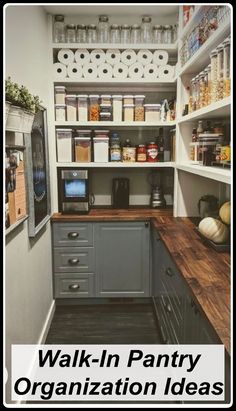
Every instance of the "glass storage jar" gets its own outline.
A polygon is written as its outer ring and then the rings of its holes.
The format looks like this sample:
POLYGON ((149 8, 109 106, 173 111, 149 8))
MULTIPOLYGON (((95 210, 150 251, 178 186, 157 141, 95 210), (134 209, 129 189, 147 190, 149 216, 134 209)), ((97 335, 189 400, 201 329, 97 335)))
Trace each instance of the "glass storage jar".
POLYGON ((143 103, 144 103, 145 95, 136 95, 134 96, 135 102, 134 117, 134 121, 144 121, 144 111, 145 111, 143 103))
POLYGON ((124 44, 130 43, 130 26, 126 24, 125 24, 121 26, 121 43, 124 44))
POLYGON ((57 128, 56 130, 57 142, 57 161, 60 162, 68 162, 68 163, 72 162, 72 129, 61 129, 57 128))
POLYGON ((66 27, 66 39, 67 43, 72 43, 76 42, 76 28, 74 24, 68 24, 66 27))
POLYGON ((171 44, 172 42, 172 26, 170 25, 165 25, 163 28, 163 43, 167 44, 171 44))
POLYGON ((151 23, 152 18, 148 16, 144 16, 143 18, 142 16, 141 33, 141 42, 144 43, 151 43, 152 41, 151 23))
POLYGON ((194 90, 194 79, 195 78, 191 79, 190 84, 190 92, 189 96, 188 111, 190 113, 194 111, 194 103, 193 98, 194 98, 193 94, 194 90))
POLYGON ((114 95, 112 96, 113 102, 113 121, 120 122, 122 121, 122 95, 114 95))
POLYGON ((65 104, 66 89, 65 86, 56 86, 54 87, 55 93, 55 103, 58 104, 65 104))
POLYGON ((218 81, 217 63, 217 51, 215 50, 213 50, 210 55, 211 63, 211 103, 213 103, 217 101, 217 92, 218 84, 217 79, 218 81))
POLYGON ((110 42, 114 44, 120 43, 121 41, 120 30, 120 26, 116 24, 112 24, 114 25, 111 25, 110 32, 110 42))
POLYGON ((53 30, 53 41, 56 43, 64 43, 65 41, 65 29, 64 16, 62 15, 56 15, 54 19, 53 30))
POLYGON ((124 104, 124 120, 125 122, 129 122, 134 120, 134 104, 124 104))
POLYGON ((56 121, 65 121, 66 119, 66 105, 64 104, 55 104, 55 117, 56 121))
POLYGON ((208 72, 207 68, 203 71, 204 75, 204 85, 205 83, 204 92, 204 97, 205 105, 206 107, 209 103, 208 104, 209 98, 209 94, 208 96, 209 91, 208 86, 208 72))
POLYGON ((97 43, 97 29, 96 25, 92 24, 91 24, 87 26, 87 41, 89 44, 93 43, 97 43))
POLYGON ((86 26, 83 24, 79 24, 78 26, 77 24, 76 40, 79 43, 86 43, 87 41, 87 37, 86 26))
POLYGON ((160 44, 163 42, 162 36, 163 34, 163 30, 161 25, 154 25, 153 28, 153 33, 152 35, 153 43, 160 44))
POLYGON ((72 95, 69 95, 67 93, 66 98, 66 105, 67 117, 67 121, 76 121, 77 119, 77 97, 78 96, 70 94, 72 95))
POLYGON ((160 121, 160 113, 161 105, 159 104, 146 104, 144 105, 145 109, 145 121, 147 122, 151 122, 160 121))
POLYGON ((141 30, 139 25, 137 24, 135 24, 131 26, 131 30, 130 41, 132 44, 139 44, 141 41, 141 30))
POLYGON ((231 89, 230 70, 230 41, 231 40, 227 39, 223 42, 223 57, 224 75, 224 87, 223 94, 224 98, 230 96, 231 89))
POLYGON ((205 75, 204 71, 203 71, 199 73, 199 108, 201 108, 205 106, 205 75))
POLYGON ((200 89, 199 85, 200 87, 199 80, 199 76, 198 74, 195 78, 195 109, 198 110, 200 106, 200 98, 199 100, 200 93, 200 89))
POLYGON ((206 69, 207 71, 208 89, 208 105, 211 104, 211 64, 209 64, 206 69))
POLYGON ((89 121, 99 121, 99 95, 89 95, 89 121))
POLYGON ((78 121, 85 122, 89 121, 88 120, 88 95, 79 95, 77 96, 78 100, 78 121))
POLYGON ((217 100, 219 100, 223 99, 224 91, 224 65, 223 67, 224 61, 223 56, 224 52, 223 49, 223 45, 221 44, 216 48, 217 52, 217 75, 218 79, 217 94, 217 100))
POLYGON ((104 15, 103 16, 99 16, 98 31, 98 42, 101 43, 109 43, 109 20, 108 16, 104 15))

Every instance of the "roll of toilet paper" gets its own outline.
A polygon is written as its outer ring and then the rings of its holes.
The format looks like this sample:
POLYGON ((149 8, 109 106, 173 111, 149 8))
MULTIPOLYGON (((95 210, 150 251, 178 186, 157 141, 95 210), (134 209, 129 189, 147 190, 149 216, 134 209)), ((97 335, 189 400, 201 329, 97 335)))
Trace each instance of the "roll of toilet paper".
POLYGON ((120 62, 120 63, 115 64, 113 68, 113 76, 114 78, 125 79, 128 77, 128 66, 120 62))
POLYGON ((54 76, 57 78, 63 79, 66 78, 67 74, 66 66, 64 64, 60 63, 54 63, 53 66, 54 76))
POLYGON ((82 74, 82 65, 77 63, 72 63, 67 66, 67 76, 70 78, 77 79, 81 79, 83 75, 82 74))
POLYGON ((121 58, 121 54, 119 50, 117 49, 108 49, 106 52, 106 62, 112 65, 113 66, 118 63, 119 63, 121 58))
POLYGON ((58 53, 58 61, 63 64, 68 65, 74 62, 74 60, 75 56, 73 51, 69 49, 61 49, 58 53))
POLYGON ((149 50, 143 49, 145 50, 139 50, 137 54, 137 61, 142 64, 144 65, 149 64, 151 63, 153 59, 153 55, 151 51, 149 50))
POLYGON ((163 50, 155 50, 153 54, 153 63, 157 64, 159 66, 163 66, 167 64, 168 62, 169 56, 167 51, 163 50))
POLYGON ((121 61, 122 63, 128 65, 126 66, 131 66, 133 64, 137 61, 137 56, 134 50, 130 49, 125 49, 121 54, 121 61))
POLYGON ((97 70, 97 66, 96 65, 92 63, 88 63, 88 64, 83 65, 82 69, 82 73, 85 80, 86 79, 92 80, 97 78, 98 74, 97 70))
POLYGON ((149 64, 144 66, 144 78, 149 79, 153 79, 153 80, 158 78, 159 76, 159 70, 157 65, 152 63, 149 64))
POLYGON ((143 75, 144 71, 143 65, 141 63, 137 62, 138 63, 134 63, 131 67, 130 65, 128 72, 130 78, 136 80, 141 79, 143 75))
POLYGON ((160 66, 159 69, 159 80, 172 79, 173 79, 175 71, 175 66, 166 65, 164 66, 160 66))
POLYGON ((107 63, 102 63, 104 64, 99 64, 97 71, 98 73, 98 77, 101 79, 111 79, 113 74, 112 67, 111 65, 107 63))
POLYGON ((90 56, 90 61, 95 64, 99 65, 100 64, 105 63, 106 59, 106 55, 104 51, 105 50, 99 49, 95 49, 91 51, 90 56))
POLYGON ((88 50, 86 49, 77 49, 75 53, 75 61, 80 64, 85 65, 83 64, 88 64, 90 61, 90 54, 88 50))

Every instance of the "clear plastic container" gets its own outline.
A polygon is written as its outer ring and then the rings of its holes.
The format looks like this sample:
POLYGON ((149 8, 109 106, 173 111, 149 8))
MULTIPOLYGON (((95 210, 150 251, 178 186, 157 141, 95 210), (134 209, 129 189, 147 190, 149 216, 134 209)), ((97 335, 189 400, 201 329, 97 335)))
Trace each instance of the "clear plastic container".
POLYGON ((205 100, 205 75, 204 71, 203 71, 199 73, 199 108, 201 108, 205 106, 206 105, 205 100))
POLYGON ((103 113, 112 113, 112 107, 111 103, 106 103, 104 104, 100 104, 100 114, 103 113))
POLYGON ((124 104, 123 109, 124 107, 124 120, 125 122, 129 122, 134 121, 134 104, 124 104))
POLYGON ((139 25, 137 24, 135 24, 131 26, 130 42, 133 44, 139 44, 141 41, 141 29, 139 25))
POLYGON ((211 63, 211 103, 213 103, 217 101, 217 97, 218 81, 217 62, 217 50, 213 50, 210 55, 211 63))
POLYGON ((209 64, 206 69, 207 71, 208 88, 208 97, 207 102, 208 100, 208 105, 211 104, 211 64, 209 64))
POLYGON ((195 78, 195 106, 196 108, 194 109, 198 110, 200 107, 200 84, 199 80, 200 78, 198 74, 195 78))
POLYGON ((109 138, 108 136, 109 130, 95 130, 94 133, 95 133, 95 137, 93 138, 94 148, 94 162, 107 163, 109 160, 109 138))
POLYGON ((134 96, 135 102, 134 117, 134 121, 144 121, 145 116, 145 112, 144 105, 145 95, 136 95, 134 96))
POLYGON ((193 86, 194 79, 191 79, 190 84, 190 89, 189 100, 188 107, 189 113, 193 112, 194 110, 193 94, 194 84, 193 86))
POLYGON ((163 43, 167 44, 171 44, 172 42, 172 26, 170 25, 165 25, 163 28, 163 43))
POLYGON ((230 96, 231 91, 230 68, 230 39, 226 39, 223 43, 223 57, 224 77, 224 87, 223 94, 224 98, 230 96))
POLYGON ((53 32, 53 41, 56 43, 64 43, 65 41, 65 29, 64 16, 62 15, 57 15, 54 17, 53 32))
POLYGON ((223 99, 224 93, 224 48, 222 44, 216 48, 217 52, 217 75, 218 79, 217 96, 217 100, 219 100, 223 99))
POLYGON ((73 24, 68 24, 66 27, 66 39, 67 43, 72 43, 76 42, 76 26, 73 24))
POLYGON ((108 16, 106 16, 102 15, 104 16, 99 16, 98 31, 98 42, 101 43, 109 43, 109 21, 108 16))
POLYGON ((163 29, 161 25, 154 25, 153 28, 153 33, 152 35, 153 43, 160 44, 163 42, 163 38, 162 40, 163 34, 163 29))
POLYGON ((65 121, 66 119, 66 105, 64 104, 55 104, 55 117, 56 121, 65 121))
POLYGON ((69 95, 67 93, 66 98, 66 105, 67 117, 67 121, 76 121, 77 119, 77 97, 78 96, 70 94, 72 95, 69 95))
POLYGON ((57 161, 60 162, 72 162, 72 129, 56 129, 57 143, 57 161))
POLYGON ((121 122, 122 120, 122 95, 114 95, 112 96, 113 102, 113 121, 117 122, 121 122))
POLYGON ((120 30, 120 26, 116 24, 112 24, 114 25, 111 25, 110 32, 110 42, 114 44, 120 43, 121 41, 120 30))
POLYGON ((142 19, 141 30, 141 42, 144 43, 151 43, 152 41, 152 34, 151 21, 152 21, 151 17, 147 16, 144 16, 142 19))
POLYGON ((58 104, 65 104, 66 89, 65 86, 56 86, 54 87, 55 93, 55 103, 58 104))
POLYGON ((105 94, 107 95, 101 95, 100 98, 100 103, 103 104, 111 104, 111 95, 105 94))
POLYGON ((93 43, 97 43, 97 29, 96 25, 92 24, 91 24, 87 26, 87 41, 89 44, 93 43))
POLYGON ((99 95, 89 95, 89 121, 99 121, 99 95))
POLYGON ((124 105, 127 104, 134 104, 134 95, 124 95, 123 97, 124 101, 124 105))
POLYGON ((121 26, 121 43, 124 44, 130 43, 131 39, 131 37, 130 26, 125 24, 121 26))
POLYGON ((83 130, 82 134, 78 131, 77 130, 78 136, 79 137, 74 137, 74 142, 75 158, 75 162, 85 163, 90 162, 91 162, 91 130, 87 130, 87 137, 83 130))
POLYGON ((79 43, 86 43, 87 41, 87 37, 86 26, 84 24, 81 24, 77 25, 76 37, 76 41, 79 43))
POLYGON ((78 100, 78 121, 85 122, 89 121, 88 120, 88 95, 79 95, 77 96, 78 100))
POLYGON ((151 122, 160 121, 160 114, 161 104, 146 104, 144 105, 145 109, 145 121, 147 122, 151 122))
POLYGON ((100 112, 100 113, 99 117, 100 121, 112 121, 112 116, 111 112, 100 112))

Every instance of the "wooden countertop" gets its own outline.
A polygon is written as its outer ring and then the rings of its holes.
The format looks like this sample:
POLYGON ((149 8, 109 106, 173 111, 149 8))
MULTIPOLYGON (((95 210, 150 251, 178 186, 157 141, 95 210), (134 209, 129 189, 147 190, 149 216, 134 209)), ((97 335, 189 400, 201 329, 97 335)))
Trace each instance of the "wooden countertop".
POLYGON ((63 215, 59 213, 53 214, 52 221, 57 222, 86 221, 135 221, 150 220, 159 233, 180 272, 186 281, 195 299, 200 306, 203 312, 215 330, 220 340, 225 346, 226 350, 230 353, 230 255, 227 253, 219 253, 204 244, 198 235, 193 230, 194 226, 193 222, 188 218, 173 218, 171 209, 131 208, 127 210, 105 209, 93 209, 86 215, 63 215))

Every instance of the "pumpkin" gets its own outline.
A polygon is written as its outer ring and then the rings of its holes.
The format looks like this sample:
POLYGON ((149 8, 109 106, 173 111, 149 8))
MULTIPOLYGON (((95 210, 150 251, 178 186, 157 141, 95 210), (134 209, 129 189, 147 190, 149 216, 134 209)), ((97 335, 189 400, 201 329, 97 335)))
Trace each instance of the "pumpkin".
POLYGON ((229 229, 225 224, 218 220, 214 218, 210 217, 205 217, 199 224, 199 231, 207 238, 218 244, 224 243, 228 240, 229 236, 229 229))
POLYGON ((221 207, 219 211, 219 215, 223 223, 230 225, 231 215, 231 211, 230 202, 225 202, 221 207))

